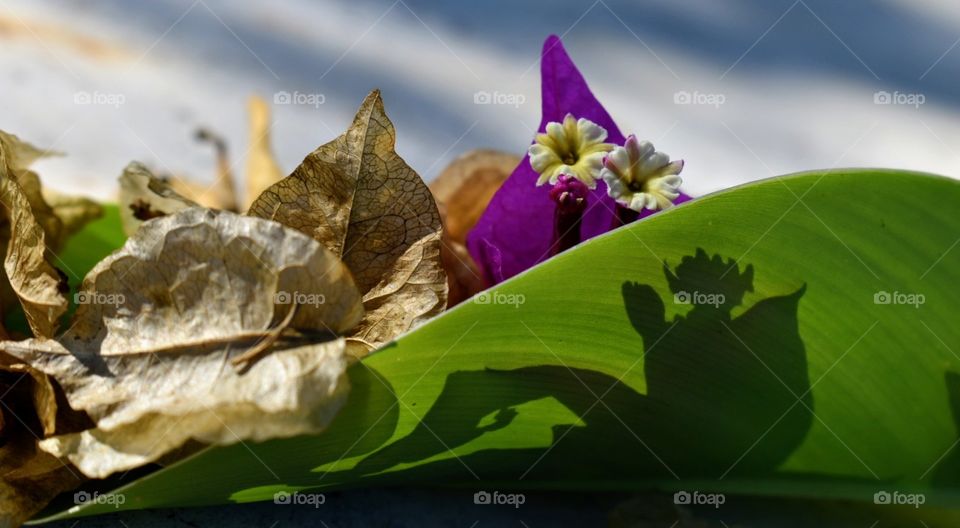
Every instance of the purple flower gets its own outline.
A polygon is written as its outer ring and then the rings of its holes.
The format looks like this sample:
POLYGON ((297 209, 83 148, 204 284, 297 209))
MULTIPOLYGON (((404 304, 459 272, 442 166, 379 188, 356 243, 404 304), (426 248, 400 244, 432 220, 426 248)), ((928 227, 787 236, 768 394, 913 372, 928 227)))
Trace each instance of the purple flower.
MULTIPOLYGON (((537 186, 538 181, 543 182, 542 177, 531 165, 528 153, 495 195, 477 224, 467 237, 468 249, 482 270, 488 284, 492 285, 509 278, 549 258, 556 248, 556 234, 555 223, 557 203, 551 196, 552 187, 547 185, 537 186)), ((538 132, 546 134, 549 123, 564 123, 568 114, 578 120, 585 119, 607 131, 604 141, 616 145, 623 145, 626 139, 591 91, 556 36, 550 36, 544 44, 541 58, 542 98, 542 117, 538 132)), ((617 202, 609 196, 605 185, 599 185, 594 189, 586 191, 586 203, 579 224, 579 240, 585 240, 603 233, 617 225, 617 202)), ((688 196, 680 194, 675 203, 690 200, 688 196)), ((656 212, 645 209, 638 217, 642 218, 656 212)))

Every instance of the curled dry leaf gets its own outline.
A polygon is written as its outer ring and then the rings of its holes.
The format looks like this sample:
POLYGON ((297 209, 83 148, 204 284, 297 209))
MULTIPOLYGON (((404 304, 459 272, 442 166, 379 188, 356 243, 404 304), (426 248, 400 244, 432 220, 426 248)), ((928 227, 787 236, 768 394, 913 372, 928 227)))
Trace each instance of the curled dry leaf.
POLYGON ((28 167, 39 158, 63 155, 59 152, 42 150, 21 140, 17 136, 0 131, 0 145, 6 154, 9 173, 21 188, 31 207, 33 215, 46 234, 46 245, 53 251, 61 250, 68 238, 80 230, 88 223, 102 216, 103 211, 100 205, 86 198, 63 194, 42 186, 39 176, 28 167))
POLYGON ((163 208, 157 209, 159 213, 151 216, 151 211, 146 210, 146 206, 156 206, 154 194, 158 194, 164 198, 175 197, 190 204, 220 210, 235 212, 239 211, 237 196, 226 143, 224 139, 211 130, 200 128, 195 132, 195 139, 200 142, 212 144, 215 153, 217 172, 212 183, 198 183, 183 175, 174 175, 154 176, 142 164, 134 162, 127 166, 121 178, 121 192, 120 201, 122 209, 144 207, 139 210, 139 216, 144 216, 138 221, 131 221, 129 214, 123 217, 125 231, 129 235, 134 232, 140 221, 170 213, 175 211, 170 203, 165 203, 163 208), (132 179, 133 184, 125 191, 123 182, 127 179, 132 179), (149 181, 149 189, 145 190, 140 185, 147 186, 149 181), (137 176, 126 176, 129 171, 137 176), (126 201, 131 197, 135 201, 126 201), (145 200, 141 204, 138 199, 145 200))
POLYGON ((217 169, 215 180, 209 185, 195 183, 185 178, 173 177, 170 181, 171 187, 181 194, 205 207, 235 212, 240 212, 231 163, 229 159, 226 141, 212 130, 201 128, 196 131, 195 137, 198 141, 211 144, 214 148, 217 169))
MULTIPOLYGON (((67 309, 67 301, 63 294, 66 282, 61 273, 48 262, 47 234, 34 212, 30 198, 19 182, 21 178, 27 183, 32 195, 41 200, 39 185, 23 163, 30 163, 39 156, 38 149, 24 143, 12 135, 0 133, 0 201, 3 207, 4 228, 0 240, 6 248, 4 268, 10 287, 22 306, 31 329, 37 337, 52 337, 56 331, 59 319, 67 309)), ((51 213, 48 218, 57 219, 51 213)))
POLYGON ((83 479, 78 471, 51 455, 37 448, 39 439, 56 431, 57 402, 52 382, 46 375, 5 354, 0 353, 0 526, 17 526, 41 509, 56 495, 81 484, 83 479))
POLYGON ((271 221, 192 208, 145 223, 123 248, 98 264, 85 279, 79 295, 87 300, 79 305, 72 327, 58 340, 0 343, 0 349, 58 380, 72 408, 86 412, 97 425, 91 430, 44 439, 40 447, 57 456, 67 458, 89 477, 100 477, 155 461, 191 440, 217 445, 319 432, 324 429, 341 405, 347 390, 345 342, 334 335, 350 331, 363 316, 361 297, 346 267, 335 255, 310 238, 271 221), (237 370, 233 360, 263 348, 265 340, 271 350, 237 370))
POLYGON ((167 181, 153 175, 145 166, 138 162, 131 162, 124 170, 119 180, 120 184, 119 200, 121 220, 124 231, 128 236, 133 235, 144 221, 174 213, 188 208, 197 206, 198 204, 182 196, 171 187, 167 181))
POLYGON ((451 239, 462 244, 466 242, 466 236, 479 219, 492 197, 520 162, 522 158, 513 154, 492 150, 475 150, 462 155, 448 165, 430 185, 430 189, 438 203, 445 209, 445 231, 451 239))
POLYGON ((63 155, 60 152, 40 149, 22 140, 18 136, 6 132, 0 131, 0 146, 6 154, 8 167, 15 172, 22 172, 27 170, 36 161, 45 157, 63 155))
POLYGON ((62 155, 62 153, 42 150, 18 138, 17 136, 0 131, 0 144, 7 158, 8 175, 18 184, 31 208, 32 214, 46 235, 46 245, 53 251, 58 251, 69 236, 65 231, 63 219, 59 216, 50 203, 46 194, 47 190, 43 188, 39 176, 28 168, 37 160, 46 157, 62 155))
POLYGON ((379 91, 374 91, 363 102, 351 126, 343 135, 311 152, 293 173, 264 191, 251 206, 248 214, 276 221, 307 234, 341 257, 353 274, 361 291, 366 315, 352 337, 354 355, 363 355, 423 321, 441 312, 446 306, 447 284, 440 260, 441 223, 437 207, 428 188, 417 174, 394 151, 396 137, 394 127, 385 114, 379 91))
POLYGON ((249 122, 249 147, 247 155, 246 174, 246 185, 244 210, 248 210, 253 201, 266 189, 283 178, 284 174, 272 152, 270 136, 271 123, 270 118, 270 109, 266 101, 258 96, 252 96, 248 102, 249 122))
POLYGON ((51 246, 62 249, 68 239, 80 231, 89 223, 102 217, 104 213, 102 206, 94 201, 84 197, 63 194, 44 187, 42 193, 43 198, 52 210, 54 216, 60 220, 62 226, 59 235, 51 246))
POLYGON ((442 259, 449 285, 449 307, 457 304, 486 288, 479 270, 466 248, 466 236, 476 223, 495 193, 520 162, 521 158, 515 155, 491 150, 475 150, 455 159, 429 186, 439 205, 444 225, 442 259))

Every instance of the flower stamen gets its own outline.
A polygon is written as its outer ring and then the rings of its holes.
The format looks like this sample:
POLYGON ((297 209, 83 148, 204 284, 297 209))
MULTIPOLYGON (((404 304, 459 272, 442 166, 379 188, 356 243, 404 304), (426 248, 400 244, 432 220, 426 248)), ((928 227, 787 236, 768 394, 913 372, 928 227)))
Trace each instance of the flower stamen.
POLYGON ((550 191, 549 195, 556 204, 554 219, 554 234, 550 254, 555 255, 568 249, 580 243, 581 239, 581 226, 583 214, 586 208, 588 192, 587 185, 578 179, 568 175, 564 174, 557 177, 557 182, 550 191))

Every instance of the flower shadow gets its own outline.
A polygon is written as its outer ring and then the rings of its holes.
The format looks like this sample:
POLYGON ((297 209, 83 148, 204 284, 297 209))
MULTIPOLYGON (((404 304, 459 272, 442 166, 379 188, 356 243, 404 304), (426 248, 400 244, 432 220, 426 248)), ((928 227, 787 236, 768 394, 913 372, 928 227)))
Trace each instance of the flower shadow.
POLYGON ((436 476, 440 472, 492 480, 550 481, 575 472, 579 479, 626 481, 659 477, 715 479, 733 475, 770 475, 799 446, 811 425, 813 404, 808 378, 804 344, 798 333, 797 308, 806 286, 787 295, 762 299, 736 317, 731 314, 752 287, 753 269, 749 266, 741 273, 734 261, 709 256, 702 249, 683 259, 675 270, 663 266, 676 302, 694 305, 687 313, 668 321, 664 302, 652 287, 625 280, 622 286, 625 310, 638 336, 637 357, 642 359, 647 393, 639 392, 626 372, 620 376, 564 365, 540 365, 507 370, 488 369, 451 372, 438 398, 411 433, 371 453, 348 472, 354 477, 393 474, 389 480, 413 478, 419 473, 436 476), (533 421, 550 428, 552 441, 547 446, 516 449, 481 448, 469 453, 466 445, 495 446, 487 436, 514 425, 533 421), (550 399, 566 409, 567 423, 549 422, 562 414, 528 416, 531 403, 550 399), (399 467, 419 462, 416 466, 396 472, 399 467), (458 457, 442 459, 449 452, 458 452, 458 457))

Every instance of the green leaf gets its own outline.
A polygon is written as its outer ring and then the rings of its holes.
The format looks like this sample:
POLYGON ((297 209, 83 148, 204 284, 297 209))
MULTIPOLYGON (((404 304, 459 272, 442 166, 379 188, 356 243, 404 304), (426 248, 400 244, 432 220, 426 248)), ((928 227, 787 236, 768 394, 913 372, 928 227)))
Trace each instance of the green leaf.
MULTIPOLYGON (((515 488, 713 490, 726 493, 848 499, 871 502, 876 492, 925 493, 927 505, 953 505, 960 496, 960 450, 955 451, 960 413, 960 299, 955 292, 960 280, 960 183, 940 177, 899 171, 850 170, 799 174, 751 184, 710 195, 579 246, 446 313, 377 352, 352 369, 353 390, 348 405, 325 434, 207 450, 116 490, 125 495, 124 509, 270 500, 277 491, 319 490, 391 484, 515 488), (681 292, 701 305, 677 304, 681 292)), ((74 515, 115 512, 113 503, 81 507, 74 515)))
POLYGON ((83 278, 97 263, 112 252, 122 246, 127 237, 123 232, 118 207, 111 205, 104 205, 104 216, 90 223, 81 231, 69 239, 64 248, 59 254, 58 263, 69 269, 71 288, 76 289, 83 278))

